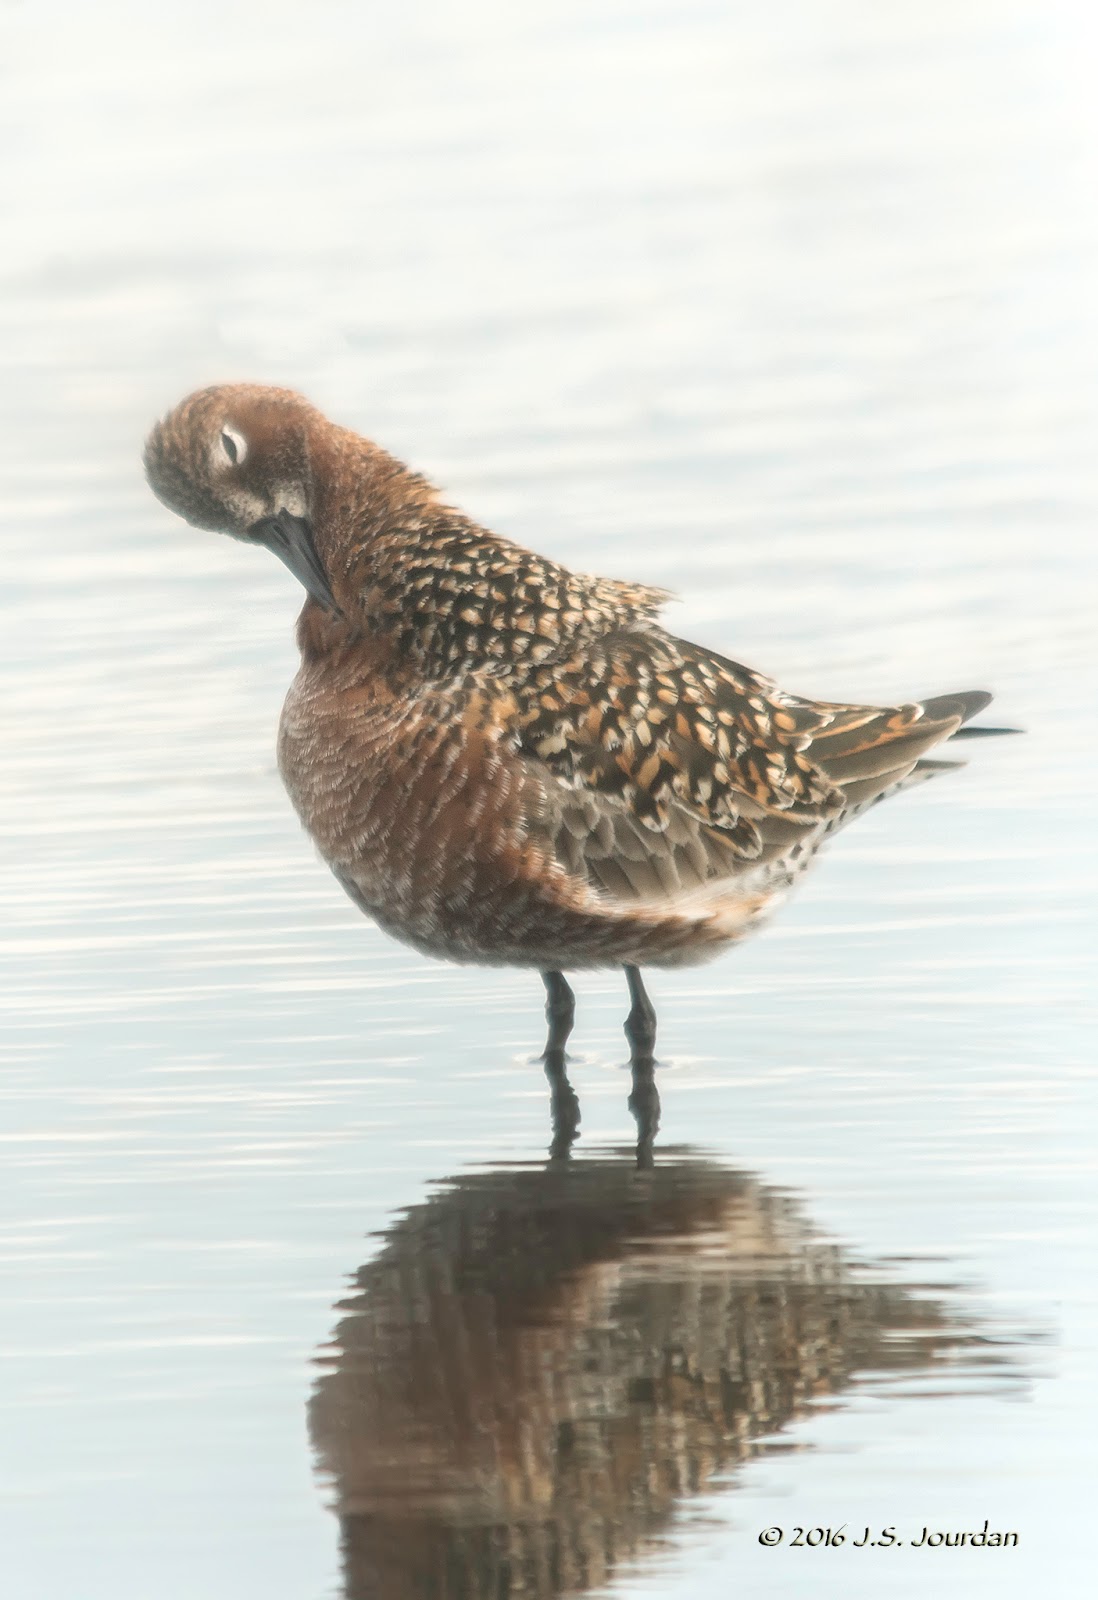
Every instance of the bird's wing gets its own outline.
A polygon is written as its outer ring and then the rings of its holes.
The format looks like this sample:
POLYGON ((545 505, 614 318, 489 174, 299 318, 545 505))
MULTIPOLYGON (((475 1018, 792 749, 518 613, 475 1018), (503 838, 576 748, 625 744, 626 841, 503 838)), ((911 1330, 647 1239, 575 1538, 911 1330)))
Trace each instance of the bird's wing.
POLYGON ((619 898, 676 898, 731 878, 786 853, 906 777, 922 754, 987 701, 985 696, 958 696, 885 708, 813 702, 780 692, 771 681, 743 666, 655 630, 619 632, 524 674, 507 717, 518 753, 554 781, 555 849, 563 864, 619 898))

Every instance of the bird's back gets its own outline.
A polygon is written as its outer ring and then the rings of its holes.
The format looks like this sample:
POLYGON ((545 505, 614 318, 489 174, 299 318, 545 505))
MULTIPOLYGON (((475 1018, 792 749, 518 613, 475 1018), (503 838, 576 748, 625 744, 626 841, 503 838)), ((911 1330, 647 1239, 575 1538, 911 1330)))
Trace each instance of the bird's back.
POLYGON ((757 672, 665 632, 656 619, 663 591, 577 574, 491 535, 442 506, 374 539, 363 597, 366 630, 341 648, 311 646, 310 627, 322 635, 339 627, 307 607, 303 636, 305 664, 283 722, 282 769, 303 818, 348 891, 381 922, 437 954, 571 966, 629 959, 675 962, 704 958, 747 931, 777 904, 828 834, 875 800, 911 781, 929 749, 951 734, 990 697, 976 692, 885 708, 817 702, 786 693, 757 672))

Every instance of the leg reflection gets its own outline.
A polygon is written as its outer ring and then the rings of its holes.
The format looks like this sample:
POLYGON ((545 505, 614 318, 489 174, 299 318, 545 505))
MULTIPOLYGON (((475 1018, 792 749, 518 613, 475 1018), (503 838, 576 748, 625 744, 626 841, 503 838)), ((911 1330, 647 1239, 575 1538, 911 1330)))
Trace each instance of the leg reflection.
POLYGON ((634 966, 626 966, 625 971, 631 999, 631 1009, 624 1025, 631 1052, 632 1090, 628 1102, 637 1124, 638 1136, 636 1155, 638 1168, 652 1168, 654 1140, 659 1127, 660 1101, 655 1079, 654 1051, 656 1035, 656 1017, 653 1005, 644 987, 639 970, 634 966))
POLYGON ((654 1164, 654 1140, 659 1128, 660 1110, 660 1099, 655 1080, 655 1064, 651 1057, 641 1058, 634 1056, 631 1063, 632 1071, 632 1088, 628 1103, 637 1125, 636 1159, 638 1168, 651 1168, 654 1164))
POLYGON ((575 1010, 574 993, 560 971, 547 971, 542 974, 547 996, 546 1007, 548 1034, 543 1059, 545 1072, 550 1086, 550 1100, 553 1135, 549 1157, 554 1160, 566 1159, 578 1132, 580 1117, 579 1100, 567 1076, 565 1045, 573 1027, 575 1010))

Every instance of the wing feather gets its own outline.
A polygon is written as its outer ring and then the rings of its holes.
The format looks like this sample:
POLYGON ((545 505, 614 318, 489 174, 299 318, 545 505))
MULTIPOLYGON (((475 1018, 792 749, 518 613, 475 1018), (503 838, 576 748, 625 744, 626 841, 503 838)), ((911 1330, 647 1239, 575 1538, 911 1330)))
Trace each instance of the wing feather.
POLYGON ((511 723, 518 753, 555 781, 550 788, 556 852, 575 872, 577 859, 588 881, 613 898, 672 901, 810 853, 848 815, 906 780, 922 756, 988 701, 981 691, 885 707, 815 702, 786 694, 757 672, 654 629, 615 632, 565 658, 540 665, 511 689, 515 698, 511 723))

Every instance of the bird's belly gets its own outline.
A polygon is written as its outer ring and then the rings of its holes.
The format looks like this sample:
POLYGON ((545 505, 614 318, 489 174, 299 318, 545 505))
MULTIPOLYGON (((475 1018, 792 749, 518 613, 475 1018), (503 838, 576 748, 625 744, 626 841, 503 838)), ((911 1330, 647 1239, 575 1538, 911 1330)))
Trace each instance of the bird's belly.
POLYGON ((507 803, 515 789, 514 774, 502 774, 500 753, 489 741, 416 703, 373 702, 366 696, 320 693, 304 671, 291 689, 280 724, 278 765, 301 821, 347 894, 387 932, 428 954, 457 960, 541 965, 543 953, 538 932, 546 914, 540 899, 538 845, 515 822, 507 803))
POLYGON ((703 961, 751 933, 786 896, 793 874, 782 862, 748 871, 698 896, 623 904, 562 869, 553 852, 549 827, 539 834, 536 799, 522 790, 525 766, 493 744, 406 704, 372 702, 366 695, 332 695, 302 672, 286 700, 279 731, 279 766, 297 813, 339 882, 354 902, 388 933, 428 954, 460 961, 559 968, 635 963, 673 966, 703 961))
MULTIPOLYGON (((390 759, 391 720, 367 705, 355 706, 349 711, 342 701, 317 693, 303 673, 291 690, 284 707, 279 730, 278 756, 281 776, 301 822, 342 885, 362 909, 384 924, 408 919, 401 912, 413 895, 415 856, 409 845, 407 820, 416 803, 407 771, 390 759)), ((425 836, 420 853, 429 846, 425 836)))

